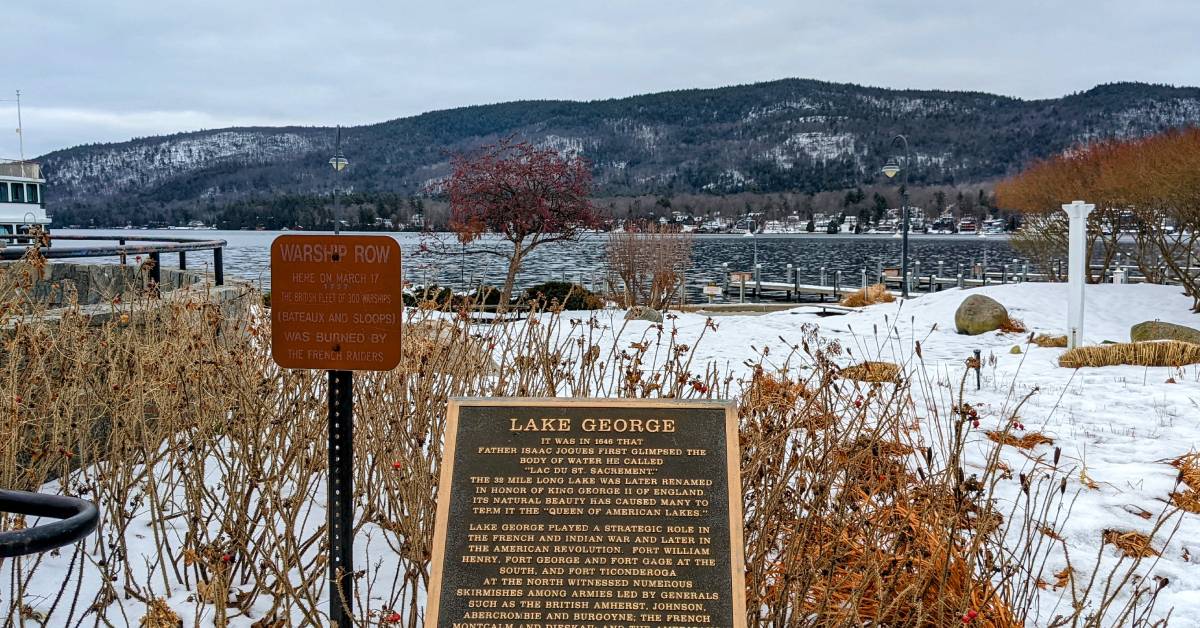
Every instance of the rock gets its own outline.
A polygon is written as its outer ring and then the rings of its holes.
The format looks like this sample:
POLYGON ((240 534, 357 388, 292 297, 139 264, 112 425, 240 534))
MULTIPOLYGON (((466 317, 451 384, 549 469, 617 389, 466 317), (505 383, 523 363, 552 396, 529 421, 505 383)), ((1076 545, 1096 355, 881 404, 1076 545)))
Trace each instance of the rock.
POLYGON ((1015 345, 1010 349, 1009 353, 1012 354, 1018 355, 1023 353, 1021 348, 1019 345, 1015 345))
POLYGON ((624 320, 637 320, 648 321, 656 323, 663 323, 663 317, 661 313, 651 308, 643 306, 635 306, 625 313, 624 320))
POLYGON ((959 334, 976 335, 999 329, 1010 319, 1005 307, 994 299, 981 295, 976 294, 968 297, 961 303, 955 314, 955 324, 959 334))
POLYGON ((1200 330, 1181 325, 1158 321, 1146 321, 1133 326, 1130 332, 1131 341, 1138 342, 1164 340, 1175 340, 1197 344, 1200 344, 1200 330))

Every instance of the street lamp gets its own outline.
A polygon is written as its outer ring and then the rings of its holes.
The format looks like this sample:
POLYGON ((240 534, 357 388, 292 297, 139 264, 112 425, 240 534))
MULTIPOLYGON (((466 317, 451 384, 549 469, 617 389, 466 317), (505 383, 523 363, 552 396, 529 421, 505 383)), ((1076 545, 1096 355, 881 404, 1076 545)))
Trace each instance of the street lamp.
POLYGON ((333 214, 335 234, 340 234, 340 208, 339 204, 337 182, 340 181, 340 173, 345 170, 349 163, 343 154, 340 148, 341 136, 341 128, 339 124, 337 128, 337 137, 335 147, 335 155, 328 161, 335 172, 335 183, 333 192, 334 202, 334 209, 333 214))
POLYGON ((894 147, 898 141, 902 142, 904 147, 904 168, 899 164, 893 156, 882 168, 882 173, 886 175, 889 179, 893 178, 898 174, 903 173, 901 188, 902 233, 901 292, 903 298, 909 298, 908 262, 909 210, 907 203, 908 170, 910 165, 908 142, 906 136, 897 134, 893 139, 889 147, 894 147))

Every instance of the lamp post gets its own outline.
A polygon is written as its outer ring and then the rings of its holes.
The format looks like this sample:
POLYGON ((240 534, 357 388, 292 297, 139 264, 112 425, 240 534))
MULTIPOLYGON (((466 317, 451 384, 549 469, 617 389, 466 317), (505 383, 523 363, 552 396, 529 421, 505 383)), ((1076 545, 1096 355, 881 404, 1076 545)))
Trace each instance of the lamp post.
POLYGON ((335 172, 335 183, 333 192, 334 202, 333 221, 334 219, 334 234, 340 234, 340 209, 337 185, 340 180, 340 173, 347 167, 349 162, 344 156, 340 148, 341 136, 341 128, 339 124, 337 128, 337 137, 335 147, 335 155, 328 161, 335 172))
POLYGON ((903 298, 909 298, 908 289, 909 285, 908 276, 908 262, 909 210, 907 203, 908 172, 910 165, 908 139, 903 135, 898 134, 893 139, 890 146, 894 147, 898 140, 904 145, 904 164, 903 168, 896 162, 895 158, 890 159, 881 170, 889 179, 902 172, 903 176, 901 185, 902 237, 901 282, 901 293, 903 298))
POLYGON ((1081 345, 1083 341, 1084 309, 1084 292, 1087 281, 1087 269, 1088 265, 1086 235, 1088 216, 1096 206, 1077 200, 1069 204, 1063 204, 1062 209, 1069 216, 1069 255, 1068 278, 1068 349, 1073 349, 1081 345))
POLYGON ((754 267, 757 268, 758 262, 757 237, 756 229, 757 229, 756 221, 752 218, 750 220, 750 231, 753 243, 753 259, 754 267))

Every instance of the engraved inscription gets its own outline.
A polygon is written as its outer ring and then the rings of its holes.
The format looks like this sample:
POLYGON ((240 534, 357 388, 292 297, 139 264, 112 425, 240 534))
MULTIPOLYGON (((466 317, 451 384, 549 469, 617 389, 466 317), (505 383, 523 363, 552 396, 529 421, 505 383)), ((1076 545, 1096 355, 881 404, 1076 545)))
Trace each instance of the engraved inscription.
POLYGON ((731 562, 731 543, 740 543, 740 529, 730 530, 730 497, 741 495, 729 482, 726 408, 721 405, 630 407, 576 406, 540 407, 464 405, 458 410, 448 515, 439 525, 446 527, 436 617, 430 626, 461 628, 508 626, 515 628, 684 627, 743 625, 744 617, 735 617, 734 566, 731 562))

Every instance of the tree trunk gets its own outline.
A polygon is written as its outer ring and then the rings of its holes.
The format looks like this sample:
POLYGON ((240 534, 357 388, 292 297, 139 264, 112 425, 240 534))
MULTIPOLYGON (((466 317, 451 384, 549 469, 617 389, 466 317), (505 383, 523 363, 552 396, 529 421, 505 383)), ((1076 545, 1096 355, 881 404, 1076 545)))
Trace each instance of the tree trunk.
POLYGON ((522 262, 525 253, 518 242, 514 247, 513 255, 509 259, 509 265, 505 282, 502 289, 497 312, 502 313, 506 312, 511 299, 516 276, 522 262))

